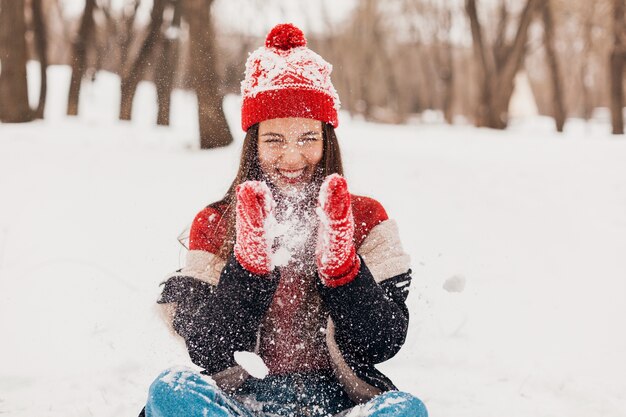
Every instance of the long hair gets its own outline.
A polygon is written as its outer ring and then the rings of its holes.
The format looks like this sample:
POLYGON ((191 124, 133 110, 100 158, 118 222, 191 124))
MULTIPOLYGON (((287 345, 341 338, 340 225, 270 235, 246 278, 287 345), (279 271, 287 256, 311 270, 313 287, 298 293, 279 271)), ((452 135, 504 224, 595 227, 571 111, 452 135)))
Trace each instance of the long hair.
MULTIPOLYGON (((219 258, 226 259, 232 251, 235 243, 235 219, 236 187, 245 181, 254 180, 258 181, 263 180, 263 173, 260 167, 258 156, 258 136, 259 124, 257 123, 249 128, 244 139, 238 172, 222 200, 210 205, 225 208, 221 221, 226 223, 226 233, 218 254, 219 258)), ((323 152, 322 157, 316 168, 312 182, 320 185, 325 177, 334 173, 343 175, 342 159, 336 134, 332 125, 324 123, 322 128, 323 146, 323 152)))

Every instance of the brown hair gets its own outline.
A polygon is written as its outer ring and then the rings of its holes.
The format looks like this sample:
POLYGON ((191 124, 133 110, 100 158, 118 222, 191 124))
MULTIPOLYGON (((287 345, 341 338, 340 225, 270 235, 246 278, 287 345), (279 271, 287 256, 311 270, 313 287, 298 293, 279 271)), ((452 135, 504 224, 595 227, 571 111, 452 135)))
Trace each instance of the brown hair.
MULTIPOLYGON (((244 139, 238 172, 236 176, 222 200, 210 205, 213 206, 221 206, 224 211, 221 222, 226 222, 226 233, 218 254, 219 258, 226 259, 232 250, 235 242, 235 219, 236 187, 245 181, 254 180, 258 181, 263 180, 263 173, 260 167, 258 157, 258 136, 259 124, 257 123, 249 128, 244 139)), ((313 182, 320 185, 325 177, 334 173, 343 175, 342 161, 336 133, 332 125, 323 122, 322 130, 323 142, 323 153, 313 178, 313 182)))

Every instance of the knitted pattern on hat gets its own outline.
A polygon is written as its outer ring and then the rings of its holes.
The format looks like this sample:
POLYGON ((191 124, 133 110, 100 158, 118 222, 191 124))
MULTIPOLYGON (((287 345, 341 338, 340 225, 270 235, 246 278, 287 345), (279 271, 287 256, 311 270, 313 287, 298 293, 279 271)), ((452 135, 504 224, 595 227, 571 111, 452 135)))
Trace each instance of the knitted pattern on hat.
POLYGON ((242 127, 245 132, 250 126, 265 120, 288 117, 300 117, 320 120, 338 127, 337 113, 340 107, 340 102, 330 77, 332 66, 316 53, 306 47, 306 40, 301 30, 291 24, 280 24, 273 28, 267 37, 265 46, 257 49, 247 58, 245 77, 241 84, 241 93, 243 97, 242 114, 242 127))

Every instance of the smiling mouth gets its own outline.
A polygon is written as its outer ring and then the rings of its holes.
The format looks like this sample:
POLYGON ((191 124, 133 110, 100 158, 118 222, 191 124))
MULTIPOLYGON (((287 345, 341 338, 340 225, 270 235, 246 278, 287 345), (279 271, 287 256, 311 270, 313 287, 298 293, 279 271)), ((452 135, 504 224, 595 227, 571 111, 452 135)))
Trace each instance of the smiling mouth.
POLYGON ((285 170, 279 169, 277 170, 283 180, 287 182, 294 183, 299 181, 303 175, 305 171, 304 167, 303 169, 295 170, 285 170))

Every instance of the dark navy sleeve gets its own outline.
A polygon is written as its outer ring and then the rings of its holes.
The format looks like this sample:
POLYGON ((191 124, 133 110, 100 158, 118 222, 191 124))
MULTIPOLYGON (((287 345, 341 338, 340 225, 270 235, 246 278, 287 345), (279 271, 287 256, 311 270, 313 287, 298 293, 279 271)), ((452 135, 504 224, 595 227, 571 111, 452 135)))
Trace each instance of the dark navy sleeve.
POLYGON ((344 355, 353 358, 362 363, 379 363, 389 359, 395 355, 404 343, 408 329, 409 315, 408 309, 405 303, 411 279, 410 270, 405 273, 388 279, 379 284, 374 281, 374 278, 362 259, 361 268, 355 279, 348 284, 334 288, 328 287, 318 281, 318 289, 325 305, 328 309, 335 325, 335 338, 338 345, 344 355))
POLYGON ((267 277, 254 275, 246 270, 231 256, 222 271, 218 285, 214 286, 187 276, 174 276, 165 282, 159 303, 176 303, 176 309, 173 321, 173 328, 184 338, 192 361, 206 370, 207 374, 213 374, 234 365, 233 352, 238 351, 251 351, 255 348, 258 328, 269 307, 278 283, 278 274, 272 274, 267 277))

